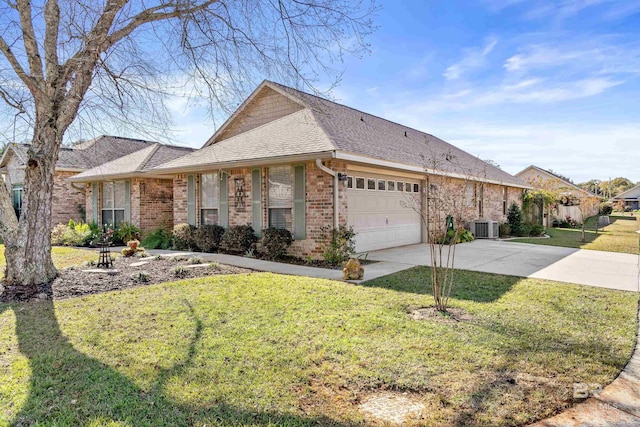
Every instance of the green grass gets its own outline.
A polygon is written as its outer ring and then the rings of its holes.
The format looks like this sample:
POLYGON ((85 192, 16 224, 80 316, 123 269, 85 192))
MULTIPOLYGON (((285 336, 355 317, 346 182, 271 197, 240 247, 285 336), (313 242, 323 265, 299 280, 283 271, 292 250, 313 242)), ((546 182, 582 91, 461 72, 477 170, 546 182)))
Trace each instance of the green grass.
MULTIPOLYGON (((59 269, 81 264, 86 261, 97 260, 98 257, 95 251, 84 250, 66 247, 52 247, 52 256, 54 264, 59 269)), ((4 275, 5 262, 4 251, 4 245, 0 245, 0 280, 4 275)))
POLYGON ((449 323, 410 320, 406 307, 432 304, 426 292, 427 268, 420 267, 356 286, 339 282, 264 273, 203 278, 66 300, 0 305, 0 425, 112 426, 207 425, 347 425, 364 422, 356 404, 378 391, 405 393, 427 406, 421 425, 518 425, 548 416, 572 404, 573 382, 606 383, 612 381, 630 356, 635 341, 637 296, 631 293, 472 272, 458 272, 452 303, 471 314, 474 320, 449 323))
POLYGON ((610 218, 611 224, 595 232, 595 225, 597 217, 588 218, 586 225, 585 238, 585 242, 583 243, 580 229, 547 228, 545 232, 551 237, 547 239, 538 239, 527 238, 509 240, 515 242, 586 249, 634 254, 639 254, 640 238, 640 234, 634 232, 640 228, 640 222, 634 217, 619 215, 615 216, 613 214, 610 218))

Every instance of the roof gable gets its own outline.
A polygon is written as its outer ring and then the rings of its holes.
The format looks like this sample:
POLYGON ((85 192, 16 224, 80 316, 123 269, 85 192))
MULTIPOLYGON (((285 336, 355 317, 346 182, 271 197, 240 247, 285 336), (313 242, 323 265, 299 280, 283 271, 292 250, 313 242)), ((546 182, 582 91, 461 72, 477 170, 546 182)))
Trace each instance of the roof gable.
POLYGON ((264 81, 241 105, 204 145, 203 148, 216 143, 222 140, 230 138, 244 132, 251 130, 278 119, 298 111, 304 108, 299 102, 288 96, 274 89, 270 82, 264 81))
POLYGON ((535 182, 543 180, 548 183, 554 183, 554 190, 563 190, 566 192, 574 192, 576 191, 582 194, 590 196, 597 197, 597 195, 593 193, 583 189, 571 182, 570 182, 551 172, 534 165, 531 165, 514 175, 523 179, 533 186, 534 188, 539 187, 540 182, 535 182))
POLYGON ((630 189, 613 197, 612 199, 616 200, 627 199, 640 199, 640 184, 638 184, 630 189))

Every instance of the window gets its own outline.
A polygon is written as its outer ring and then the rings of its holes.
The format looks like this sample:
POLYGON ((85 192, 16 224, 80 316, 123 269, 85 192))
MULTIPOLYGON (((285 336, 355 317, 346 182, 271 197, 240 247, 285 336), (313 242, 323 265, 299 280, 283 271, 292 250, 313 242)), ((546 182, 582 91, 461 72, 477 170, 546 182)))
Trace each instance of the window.
POLYGON ((388 181, 387 185, 388 191, 395 191, 395 181, 388 181))
POLYGON ((466 207, 471 208, 473 208, 475 204, 476 195, 475 184, 471 182, 467 182, 466 185, 465 197, 465 201, 466 207))
POLYGON ((386 180, 378 180, 378 190, 383 191, 387 190, 386 189, 386 180))
POLYGON ((410 183, 406 182, 405 185, 405 192, 411 192, 412 190, 412 185, 410 183))
POLYGON ((397 191, 402 191, 400 192, 404 191, 404 183, 402 182, 397 182, 397 188, 396 186, 397 191))
POLYGON ((292 213, 292 191, 291 166, 279 166, 268 168, 268 215, 269 227, 289 230, 293 232, 292 213))
POLYGON ((353 187, 353 177, 349 176, 347 178, 347 188, 352 189, 353 187))
POLYGON ((102 224, 105 225, 109 224, 115 226, 121 223, 125 220, 125 198, 126 200, 125 189, 126 185, 124 181, 116 181, 112 182, 102 182, 102 224))
POLYGON ((356 178, 356 189, 364 189, 365 187, 365 182, 364 178, 356 178))
POLYGON ((220 182, 219 177, 217 173, 212 173, 210 174, 202 174, 200 182, 200 206, 201 214, 200 221, 201 225, 210 224, 214 225, 219 223, 220 182))
POLYGON ((478 198, 478 209, 479 217, 483 219, 483 192, 484 188, 482 183, 479 183, 478 186, 478 194, 477 192, 478 198))
POLYGON ((372 179, 370 178, 368 179, 367 180, 367 189, 370 190, 376 190, 376 179, 372 179))
MULTIPOLYGON (((16 213, 16 215, 19 219, 21 212, 23 192, 23 187, 21 186, 13 186, 12 191, 12 195, 13 207, 16 213)), ((4 185, 4 183, 0 182, 0 185, 4 185)))
POLYGON ((413 192, 415 193, 419 193, 420 189, 419 191, 419 184, 413 184, 413 192))
POLYGON ((503 189, 503 200, 502 204, 503 210, 503 215, 506 215, 507 213, 507 202, 508 190, 506 186, 503 189))

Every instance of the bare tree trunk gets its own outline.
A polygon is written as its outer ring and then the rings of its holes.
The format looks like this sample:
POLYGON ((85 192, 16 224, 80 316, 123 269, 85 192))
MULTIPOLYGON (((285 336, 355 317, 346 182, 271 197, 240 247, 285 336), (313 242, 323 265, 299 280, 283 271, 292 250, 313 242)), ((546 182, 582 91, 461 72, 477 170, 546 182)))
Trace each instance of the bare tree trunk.
POLYGON ((16 298, 27 298, 37 293, 37 285, 51 282, 57 275, 51 256, 51 210, 54 170, 60 146, 59 133, 55 127, 55 120, 40 120, 44 124, 36 127, 31 147, 29 151, 24 184, 25 189, 21 217, 16 227, 4 233, 6 266, 5 271, 5 297, 16 298))

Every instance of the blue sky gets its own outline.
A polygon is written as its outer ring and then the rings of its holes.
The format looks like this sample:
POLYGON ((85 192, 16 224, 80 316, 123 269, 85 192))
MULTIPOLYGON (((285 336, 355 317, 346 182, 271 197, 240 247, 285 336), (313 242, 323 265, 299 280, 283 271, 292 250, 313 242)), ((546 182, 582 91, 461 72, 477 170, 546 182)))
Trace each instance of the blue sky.
MULTIPOLYGON (((379 28, 371 39, 371 54, 362 58, 346 57, 341 84, 331 94, 336 101, 438 136, 481 158, 496 161, 506 172, 515 173, 531 164, 558 172, 580 182, 593 178, 605 179, 623 176, 640 182, 640 0, 570 0, 558 1, 480 0, 472 1, 450 0, 446 1, 380 1, 382 8, 376 20, 379 28)), ((198 108, 175 105, 178 143, 199 147, 213 132, 212 125, 198 108)))

